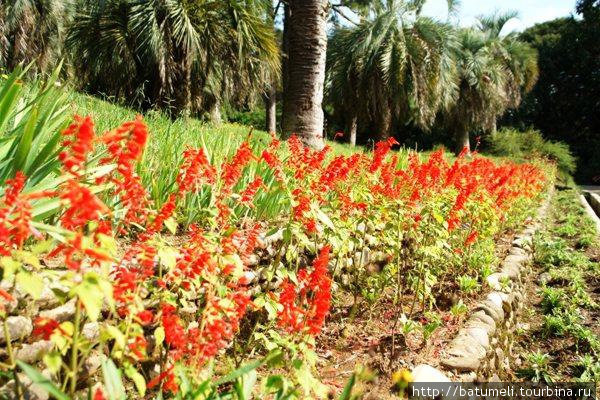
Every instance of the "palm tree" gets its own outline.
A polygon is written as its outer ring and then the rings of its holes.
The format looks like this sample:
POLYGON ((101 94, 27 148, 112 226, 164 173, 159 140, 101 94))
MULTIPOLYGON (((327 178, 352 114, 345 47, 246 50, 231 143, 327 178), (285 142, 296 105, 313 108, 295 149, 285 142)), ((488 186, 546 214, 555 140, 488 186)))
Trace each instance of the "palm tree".
POLYGON ((371 6, 371 10, 358 26, 336 30, 331 38, 328 59, 328 78, 327 91, 329 100, 337 111, 347 116, 347 124, 350 131, 351 142, 355 142, 358 119, 373 123, 379 139, 388 137, 392 132, 394 122, 405 124, 409 122, 427 130, 433 123, 439 110, 449 107, 454 100, 457 90, 455 83, 456 71, 451 57, 454 44, 453 28, 449 24, 441 23, 420 15, 421 2, 390 0, 374 2, 371 6))
POLYGON ((285 6, 284 39, 284 72, 282 129, 284 134, 296 133, 306 145, 316 148, 322 148, 324 144, 323 136, 324 124, 324 117, 322 106, 327 43, 326 24, 328 12, 328 0, 289 0, 285 6))
POLYGON ((124 96, 134 96, 138 92, 151 105, 167 109, 173 115, 206 112, 220 119, 219 106, 223 100, 236 101, 261 89, 267 74, 276 73, 279 67, 278 48, 273 27, 266 18, 264 0, 208 0, 204 1, 170 0, 108 0, 101 2, 90 0, 79 0, 75 22, 70 28, 67 44, 75 55, 75 60, 87 60, 77 64, 91 90, 100 91, 107 89, 111 93, 124 96), (113 71, 121 71, 115 78, 113 71))
POLYGON ((497 119, 509 108, 515 108, 520 104, 523 93, 532 89, 538 77, 537 54, 529 45, 519 41, 514 34, 501 37, 501 32, 508 21, 515 17, 514 13, 492 15, 491 17, 480 17, 477 28, 464 29, 459 32, 459 46, 456 56, 459 75, 459 97, 445 115, 446 125, 453 130, 456 142, 456 151, 460 152, 465 147, 470 150, 469 133, 474 130, 494 131, 497 119))
POLYGON ((0 67, 4 67, 8 70, 12 70, 19 64, 25 64, 34 63, 33 71, 45 71, 50 65, 52 60, 59 57, 62 31, 62 23, 65 19, 64 10, 64 1, 58 0, 0 0, 0 67))

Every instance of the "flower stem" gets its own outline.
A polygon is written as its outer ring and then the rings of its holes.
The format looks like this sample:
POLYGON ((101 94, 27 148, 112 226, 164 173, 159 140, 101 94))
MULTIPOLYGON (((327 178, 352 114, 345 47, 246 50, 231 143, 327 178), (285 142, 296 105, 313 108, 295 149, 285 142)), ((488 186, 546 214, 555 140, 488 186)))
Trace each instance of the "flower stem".
POLYGON ((72 344, 70 364, 71 373, 70 388, 69 392, 71 397, 74 397, 76 389, 77 383, 78 356, 79 344, 80 329, 81 315, 81 305, 78 297, 76 303, 75 315, 72 344))
POLYGON ((12 347, 11 339, 7 321, 8 320, 4 319, 3 324, 4 335, 6 340, 6 347, 10 365, 13 370, 13 372, 15 383, 15 395, 17 399, 22 400, 23 396, 17 372, 16 361, 15 363, 14 355, 12 347))

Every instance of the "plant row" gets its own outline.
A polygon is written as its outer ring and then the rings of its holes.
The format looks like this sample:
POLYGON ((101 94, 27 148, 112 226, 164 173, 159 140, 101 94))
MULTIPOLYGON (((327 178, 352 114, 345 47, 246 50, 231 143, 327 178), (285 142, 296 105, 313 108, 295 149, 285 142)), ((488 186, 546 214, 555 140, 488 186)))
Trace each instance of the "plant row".
MULTIPOLYGON (((156 207, 136 171, 150 135, 141 117, 99 135, 90 117, 78 117, 61 133, 60 181, 57 187, 26 191, 28 177, 20 169, 6 183, 0 206, 0 245, 2 272, 1 308, 6 348, 5 366, 17 397, 23 396, 17 365, 56 397, 69 398, 91 395, 98 399, 131 396, 190 398, 247 398, 252 392, 277 399, 323 397, 330 391, 314 374, 316 361, 315 342, 340 294, 349 292, 355 300, 349 314, 359 312, 358 304, 388 301, 394 306, 399 325, 419 327, 418 316, 434 309, 439 293, 464 286, 474 293, 494 267, 494 239, 523 223, 540 197, 553 171, 544 164, 496 163, 465 151, 451 164, 439 150, 423 161, 418 154, 393 152, 394 139, 378 143, 372 153, 333 156, 328 146, 319 152, 306 147, 294 136, 284 143, 274 137, 266 147, 256 149, 244 140, 231 157, 212 163, 204 148, 186 148, 163 205, 156 207), (39 340, 52 343, 40 362, 45 376, 17 359, 19 347, 39 340), (49 286, 62 311, 72 306, 73 313, 49 314, 31 308, 49 286), (17 318, 34 318, 33 334, 10 338, 17 318), (103 380, 85 368, 91 354, 103 354, 103 380), (192 203, 199 222, 186 227, 177 212, 192 203), (277 206, 277 214, 265 223, 264 210, 277 206), (98 335, 87 334, 91 326, 97 326, 98 335), (257 368, 263 378, 258 384, 257 368)), ((341 397, 350 398, 350 386, 341 397)))

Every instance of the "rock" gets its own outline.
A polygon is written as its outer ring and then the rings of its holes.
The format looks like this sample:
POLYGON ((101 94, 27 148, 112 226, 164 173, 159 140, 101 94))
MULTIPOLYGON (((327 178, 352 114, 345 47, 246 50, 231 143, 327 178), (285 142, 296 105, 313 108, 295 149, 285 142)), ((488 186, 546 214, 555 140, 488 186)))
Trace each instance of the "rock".
POLYGON ((494 290, 502 290, 503 286, 503 282, 507 281, 505 280, 510 280, 508 276, 502 273, 493 273, 486 278, 486 283, 494 290))
POLYGON ((519 247, 514 246, 513 248, 512 246, 509 252, 509 255, 526 256, 526 257, 528 256, 528 252, 523 249, 519 247))
POLYGON ((484 312, 496 322, 496 324, 500 324, 504 319, 504 313, 501 306, 497 306, 495 303, 491 301, 487 299, 478 303, 473 311, 480 311, 480 310, 484 312))
POLYGON ((357 266, 362 267, 370 263, 371 259, 371 253, 368 247, 364 247, 362 251, 360 251, 356 252, 353 258, 353 264, 357 266))
POLYGON ((244 272, 244 276, 246 280, 247 284, 253 283, 257 278, 257 274, 253 271, 249 271, 249 270, 244 272))
POLYGON ((470 326, 472 327, 465 328, 464 331, 467 334, 477 341, 483 348, 488 349, 490 346, 488 332, 484 327, 480 327, 470 326))
POLYGON ((473 313, 466 324, 473 324, 477 326, 486 327, 490 336, 494 335, 496 328, 496 323, 494 319, 488 315, 482 310, 473 313))
POLYGON ((20 360, 27 363, 31 364, 40 360, 41 360, 44 355, 52 350, 54 345, 52 341, 46 340, 42 340, 29 344, 23 344, 21 348, 16 351, 15 355, 16 359, 20 360))
POLYGON ((490 292, 486 297, 486 299, 493 303, 494 305, 500 309, 502 309, 503 305, 503 302, 502 293, 498 292, 490 292))
POLYGON ((525 250, 529 250, 531 248, 532 240, 531 236, 524 236, 518 235, 512 243, 514 247, 515 246, 521 248, 525 250))
POLYGON ((84 325, 81 332, 84 337, 91 342, 97 341, 99 339, 100 335, 100 326, 98 322, 89 322, 85 324, 84 325))
POLYGON ((68 291, 68 289, 59 287, 52 286, 46 283, 39 298, 35 301, 38 306, 40 310, 44 310, 59 306, 61 302, 54 292, 52 288, 59 290, 68 291))
POLYGON ((181 314, 191 317, 195 316, 198 310, 198 307, 193 303, 188 303, 185 307, 181 307, 179 310, 181 314))
POLYGON ((459 371, 477 371, 481 364, 479 359, 475 357, 471 356, 449 356, 441 359, 441 364, 446 367, 452 369, 459 371))
MULTIPOLYGON (((29 400, 49 400, 49 393, 41 386, 33 383, 27 375, 19 373, 18 376, 24 399, 29 400)), ((0 389, 0 398, 10 399, 14 398, 15 386, 14 380, 10 380, 5 386, 0 389)), ((41 371, 43 376, 49 379, 52 377, 48 369, 41 371)))
POLYGON ((502 264, 501 273, 507 277, 512 280, 516 280, 519 278, 522 264, 509 259, 514 256, 508 256, 502 264))
POLYGON ((525 332, 530 330, 531 328, 530 324, 528 323, 517 323, 516 328, 518 330, 525 332))
POLYGON ((40 317, 51 319, 55 320, 59 322, 63 322, 70 319, 74 316, 75 312, 75 299, 71 299, 71 300, 63 305, 53 309, 40 312, 40 317))
MULTIPOLYGON (((31 319, 23 316, 11 316, 6 319, 11 342, 17 340, 21 340, 25 338, 30 335, 33 329, 33 325, 31 319)), ((6 343, 6 338, 4 334, 4 330, 0 330, 0 343, 6 343)))
POLYGON ((441 364, 447 367, 455 369, 459 371, 477 371, 486 355, 486 350, 479 342, 464 331, 459 333, 458 336, 452 341, 446 357, 442 358, 441 364))
POLYGON ((437 369, 425 364, 420 364, 415 367, 412 371, 413 382, 451 382, 450 380, 444 373, 437 369))
POLYGON ((251 254, 245 259, 247 267, 248 266, 255 266, 259 264, 259 257, 255 254, 251 254))
POLYGON ((269 247, 273 244, 279 241, 283 240, 283 235, 284 229, 280 229, 271 235, 267 236, 259 235, 259 242, 263 243, 264 246, 268 248, 269 247))
POLYGON ((515 301, 516 297, 513 293, 493 292, 498 294, 502 301, 502 306, 504 311, 507 315, 511 314, 513 310, 513 305, 517 302, 515 301))
POLYGON ((99 351, 93 350, 88 357, 84 362, 84 367, 87 373, 87 374, 91 375, 95 373, 95 372, 99 370, 102 364, 107 358, 107 356, 99 351))
POLYGON ((500 370, 503 366, 505 360, 505 356, 504 352, 501 348, 497 347, 495 350, 496 357, 495 368, 498 370, 500 370))

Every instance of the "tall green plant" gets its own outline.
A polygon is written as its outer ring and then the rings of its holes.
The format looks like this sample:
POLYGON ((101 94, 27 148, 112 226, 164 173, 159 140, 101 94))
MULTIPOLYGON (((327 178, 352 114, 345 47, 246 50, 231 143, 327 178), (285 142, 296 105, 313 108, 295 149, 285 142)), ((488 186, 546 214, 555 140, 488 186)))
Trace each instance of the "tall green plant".
POLYGON ((64 93, 56 87, 60 66, 45 80, 41 80, 31 84, 25 84, 22 79, 28 68, 23 69, 19 67, 4 79, 0 79, 0 181, 4 181, 14 176, 17 171, 22 171, 28 178, 28 186, 38 185, 54 174, 58 163, 57 156, 59 149, 60 132, 66 123, 67 112, 66 97, 64 93))

